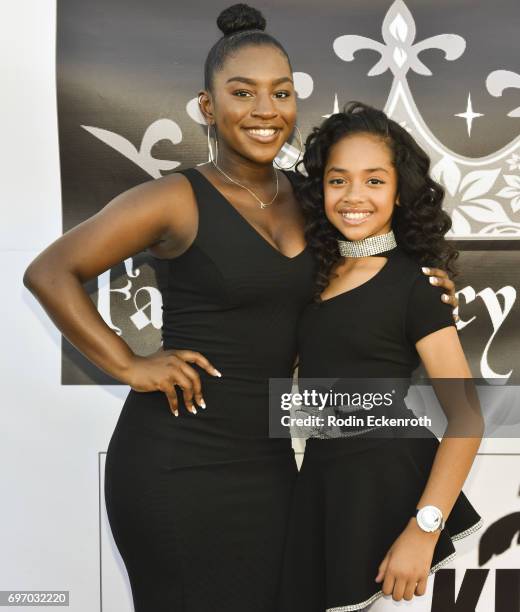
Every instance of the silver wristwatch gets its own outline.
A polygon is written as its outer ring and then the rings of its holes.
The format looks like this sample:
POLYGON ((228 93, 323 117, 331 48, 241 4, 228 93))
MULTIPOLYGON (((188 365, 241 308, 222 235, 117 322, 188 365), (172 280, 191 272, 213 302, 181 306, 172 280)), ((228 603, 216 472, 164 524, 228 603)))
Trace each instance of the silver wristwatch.
POLYGON ((416 510, 416 517, 417 523, 422 530, 426 532, 434 532, 444 530, 445 522, 441 510, 435 506, 431 505, 428 505, 416 510))

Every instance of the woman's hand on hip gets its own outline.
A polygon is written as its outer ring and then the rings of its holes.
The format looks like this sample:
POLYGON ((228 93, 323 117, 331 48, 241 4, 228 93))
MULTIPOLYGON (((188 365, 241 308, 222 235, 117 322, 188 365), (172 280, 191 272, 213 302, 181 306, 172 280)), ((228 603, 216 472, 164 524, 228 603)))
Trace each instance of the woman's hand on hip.
POLYGON ((158 390, 162 391, 166 394, 172 413, 178 417, 178 399, 175 385, 181 388, 187 410, 194 414, 198 413, 194 404, 206 408, 202 393, 202 388, 199 373, 188 363, 195 363, 213 376, 221 376, 220 372, 200 353, 189 350, 166 349, 161 348, 149 356, 135 356, 128 370, 127 382, 134 391, 146 392, 158 390))

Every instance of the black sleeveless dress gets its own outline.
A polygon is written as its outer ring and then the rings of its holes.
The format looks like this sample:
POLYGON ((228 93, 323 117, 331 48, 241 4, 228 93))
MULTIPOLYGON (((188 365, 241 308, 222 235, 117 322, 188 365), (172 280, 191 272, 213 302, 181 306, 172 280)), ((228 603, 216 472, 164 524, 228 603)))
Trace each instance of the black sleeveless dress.
POLYGON ((222 378, 213 377, 194 364, 201 376, 206 409, 199 409, 196 415, 187 412, 179 393, 179 418, 172 415, 164 392, 129 392, 108 447, 105 471, 106 508, 113 536, 127 568, 136 612, 273 612, 276 605, 289 506, 297 470, 290 439, 269 439, 268 384, 269 377, 290 377, 296 354, 296 323, 301 310, 310 299, 315 271, 314 261, 308 249, 290 259, 269 244, 201 173, 194 168, 182 171, 192 185, 200 214, 196 238, 187 251, 174 259, 155 259, 156 274, 163 301, 163 348, 184 348, 202 352, 222 373, 222 378))
MULTIPOLYGON (((413 515, 426 484, 439 442, 426 427, 417 427, 412 437, 378 437, 353 428, 351 437, 327 437, 327 433, 307 439, 303 462, 294 492, 285 554, 280 607, 280 612, 347 612, 361 610, 382 596, 382 584, 375 582, 379 564, 413 515)), ((340 379, 356 378, 391 379, 398 381, 404 399, 408 390, 410 377, 421 361, 414 345, 421 338, 437 330, 454 325, 451 306, 440 301, 441 290, 431 284, 418 265, 399 246, 386 254, 387 262, 378 273, 363 284, 317 304, 309 304, 301 317, 298 332, 300 385, 306 386, 305 379, 322 378, 341 385, 340 379)), ((438 540, 432 560, 431 574, 454 558, 455 552, 453 542, 475 532, 482 524, 481 518, 461 491, 438 540)), ((404 403, 393 408, 392 416, 411 416, 404 403)))

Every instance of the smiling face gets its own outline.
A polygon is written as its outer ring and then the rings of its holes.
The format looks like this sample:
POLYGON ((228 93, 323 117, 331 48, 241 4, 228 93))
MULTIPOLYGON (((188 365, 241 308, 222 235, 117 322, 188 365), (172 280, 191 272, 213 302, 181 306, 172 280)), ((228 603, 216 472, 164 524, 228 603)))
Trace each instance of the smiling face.
POLYGON ((227 58, 221 70, 215 72, 213 79, 212 95, 203 99, 202 107, 208 122, 215 124, 218 136, 219 152, 231 153, 261 164, 271 164, 280 149, 292 133, 296 119, 296 97, 289 63, 283 53, 272 45, 250 45, 242 48, 227 58))
POLYGON ((392 161, 391 149, 378 137, 368 133, 360 133, 347 136, 331 147, 324 171, 324 201, 325 213, 330 222, 349 240, 361 240, 370 236, 383 234, 390 231, 393 211, 397 196, 398 176, 392 161))

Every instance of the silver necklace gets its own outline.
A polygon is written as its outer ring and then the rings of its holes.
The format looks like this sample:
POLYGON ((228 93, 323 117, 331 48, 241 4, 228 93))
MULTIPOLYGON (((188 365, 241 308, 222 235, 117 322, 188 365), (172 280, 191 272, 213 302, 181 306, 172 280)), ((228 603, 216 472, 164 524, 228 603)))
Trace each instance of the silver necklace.
POLYGON ((230 181, 238 186, 247 190, 259 203, 261 209, 265 209, 273 203, 277 196, 279 192, 279 183, 278 174, 274 167, 273 170, 275 174, 276 184, 276 191, 274 196, 270 202, 264 202, 250 189, 246 186, 233 179, 229 176, 212 160, 212 162, 216 169, 222 174, 230 181))
POLYGON ((389 230, 391 231, 382 235, 371 236, 364 239, 356 241, 342 240, 337 240, 338 244, 340 255, 347 257, 364 257, 388 251, 396 247, 397 244, 393 230, 389 230))

